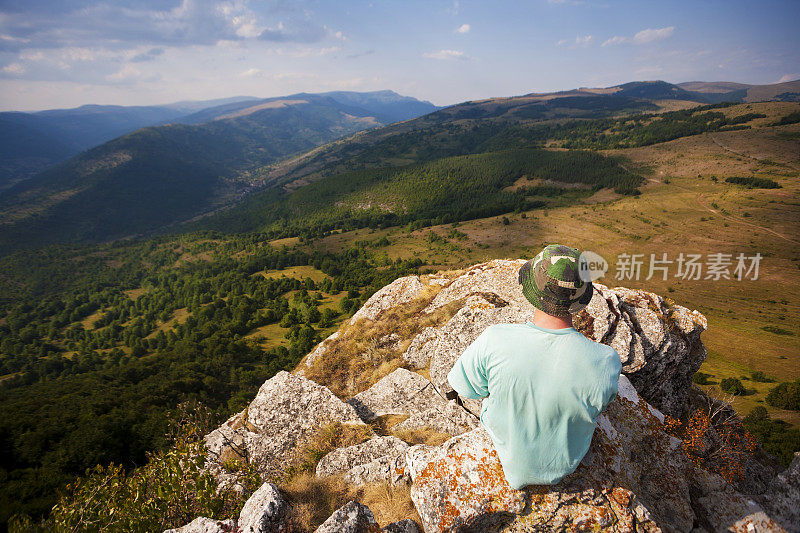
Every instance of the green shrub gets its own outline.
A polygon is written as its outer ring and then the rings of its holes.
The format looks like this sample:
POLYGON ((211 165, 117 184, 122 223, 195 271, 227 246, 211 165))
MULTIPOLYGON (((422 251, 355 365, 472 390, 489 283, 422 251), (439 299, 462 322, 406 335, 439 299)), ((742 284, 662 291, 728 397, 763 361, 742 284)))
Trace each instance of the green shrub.
POLYGON ((725 392, 729 394, 738 395, 744 395, 747 391, 741 381, 737 378, 723 378, 720 383, 720 388, 725 392))
POLYGON ((768 376, 762 371, 752 371, 751 374, 751 379, 754 381, 764 383, 771 383, 775 381, 774 379, 768 376))
POLYGON ((712 375, 701 372, 697 372, 693 375, 692 380, 693 382, 699 385, 705 385, 709 383, 708 379, 712 375))
POLYGON ((784 409, 796 410, 800 411, 800 379, 793 382, 785 382, 781 383, 772 389, 767 396, 766 400, 769 405, 779 408, 784 409))
POLYGON ((784 466, 788 466, 796 451, 800 451, 800 429, 792 428, 785 422, 781 420, 771 420, 764 406, 756 406, 751 411, 742 421, 743 425, 761 444, 764 450, 777 458, 784 466))
POLYGON ((769 325, 767 326, 763 326, 761 329, 768 332, 779 335, 783 335, 792 336, 793 334, 792 332, 776 326, 769 325))

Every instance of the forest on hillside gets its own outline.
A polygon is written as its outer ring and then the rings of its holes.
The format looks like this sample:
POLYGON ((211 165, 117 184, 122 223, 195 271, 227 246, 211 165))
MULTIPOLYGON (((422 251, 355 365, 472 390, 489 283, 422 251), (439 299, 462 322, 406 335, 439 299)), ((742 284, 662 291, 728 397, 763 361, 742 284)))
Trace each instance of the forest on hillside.
POLYGON ((180 239, 110 245, 97 249, 50 249, 20 253, 2 260, 0 269, 19 283, 0 292, 7 313, 0 325, 0 500, 0 523, 21 512, 37 517, 45 515, 56 500, 56 490, 97 464, 117 463, 130 468, 145 463, 146 453, 164 447, 169 411, 185 400, 199 401, 211 409, 219 422, 251 401, 261 383, 280 370, 290 370, 320 339, 322 334, 354 312, 371 293, 397 277, 418 271, 422 261, 379 262, 363 247, 336 254, 275 250, 256 236, 219 239, 212 236, 186 237, 180 239), (300 266, 314 267, 324 277, 319 281, 300 275, 266 277, 262 273, 300 266), (270 324, 283 333, 279 343, 264 347, 255 332, 270 324), (321 301, 334 299, 336 305, 322 305, 321 301))

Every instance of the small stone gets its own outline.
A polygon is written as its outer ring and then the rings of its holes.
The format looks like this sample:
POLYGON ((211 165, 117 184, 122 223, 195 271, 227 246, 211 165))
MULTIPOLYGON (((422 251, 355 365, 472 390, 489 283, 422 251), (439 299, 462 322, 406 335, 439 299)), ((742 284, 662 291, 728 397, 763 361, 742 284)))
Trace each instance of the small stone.
POLYGON ((350 501, 331 515, 325 522, 316 529, 315 533, 374 533, 380 531, 373 514, 368 507, 355 501, 350 501))
POLYGON ((286 520, 288 505, 276 486, 267 482, 252 494, 243 507, 238 521, 239 533, 278 533, 288 531, 286 520))
POLYGON ((191 522, 179 528, 165 530, 163 533, 230 533, 236 530, 236 520, 219 520, 203 517, 198 517, 191 522))

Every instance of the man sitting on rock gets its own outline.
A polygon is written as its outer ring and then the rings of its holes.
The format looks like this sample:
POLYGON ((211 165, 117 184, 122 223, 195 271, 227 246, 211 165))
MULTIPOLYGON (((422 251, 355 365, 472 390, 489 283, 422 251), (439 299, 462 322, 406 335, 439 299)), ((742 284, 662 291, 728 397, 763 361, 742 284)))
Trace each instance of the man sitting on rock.
POLYGON ((592 281, 582 281, 579 275, 579 251, 563 245, 549 245, 519 269, 519 280, 524 295, 536 308, 533 321, 522 324, 496 324, 489 327, 464 351, 448 375, 448 382, 462 398, 483 399, 480 419, 493 441, 509 485, 517 489, 532 484, 554 484, 576 469, 589 447, 597 417, 616 396, 621 365, 619 356, 613 348, 589 340, 573 327, 571 316, 585 307, 593 295, 592 281))

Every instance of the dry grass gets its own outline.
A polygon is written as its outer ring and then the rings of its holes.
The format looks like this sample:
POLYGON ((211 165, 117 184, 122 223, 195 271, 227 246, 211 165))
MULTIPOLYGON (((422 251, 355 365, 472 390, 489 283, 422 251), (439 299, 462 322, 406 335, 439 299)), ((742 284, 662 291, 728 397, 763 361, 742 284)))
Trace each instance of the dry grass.
POLYGON ((319 461, 326 455, 336 449, 355 445, 367 441, 373 434, 372 429, 367 425, 343 424, 337 422, 322 428, 310 439, 303 445, 298 447, 286 471, 285 481, 290 483, 293 478, 306 473, 313 474, 319 461))
MULTIPOLYGON (((361 443, 373 436, 370 426, 335 423, 322 428, 305 445, 298 448, 297 453, 279 486, 291 503, 290 520, 296 531, 313 531, 337 509, 351 500, 357 500, 370 508, 379 524, 386 524, 409 517, 420 521, 410 497, 410 489, 406 486, 391 487, 388 483, 376 483, 355 487, 344 482, 340 476, 332 476, 321 478, 315 476, 316 465, 326 454, 336 449, 361 443)), ((382 423, 390 426, 399 423, 403 417, 393 417, 382 417, 382 423)))
POLYGON ((352 325, 347 324, 342 327, 340 336, 331 342, 325 357, 319 359, 305 371, 305 377, 330 388, 339 398, 351 398, 403 365, 401 355, 415 335, 428 326, 440 326, 450 319, 461 306, 461 302, 453 302, 429 314, 421 313, 439 292, 441 286, 433 285, 425 288, 417 298, 405 304, 385 311, 377 321, 361 320, 352 325))
POLYGON ((428 428, 420 428, 418 429, 406 429, 395 432, 394 435, 407 443, 411 445, 424 444, 434 446, 438 446, 453 437, 450 434, 444 433, 428 428))
POLYGON ((390 434, 393 427, 409 418, 409 415, 398 415, 390 414, 377 417, 371 421, 369 423, 375 433, 381 436, 385 436, 390 434))
POLYGON ((385 525, 408 517, 422 523, 410 497, 410 487, 406 485, 393 487, 388 482, 371 484, 355 487, 348 485, 338 476, 318 478, 308 472, 292 479, 289 483, 282 485, 281 489, 291 503, 290 520, 296 531, 312 532, 335 511, 351 500, 355 500, 369 507, 379 525, 385 525))

